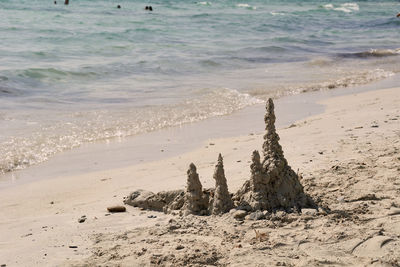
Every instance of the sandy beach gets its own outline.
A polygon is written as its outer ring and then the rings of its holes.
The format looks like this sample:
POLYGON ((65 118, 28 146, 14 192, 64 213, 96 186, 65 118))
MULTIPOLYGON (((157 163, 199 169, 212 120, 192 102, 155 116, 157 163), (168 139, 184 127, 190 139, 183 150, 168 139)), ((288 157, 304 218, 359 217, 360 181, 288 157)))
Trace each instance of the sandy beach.
POLYGON ((106 208, 113 205, 122 205, 124 197, 136 189, 144 189, 156 192, 163 190, 184 189, 186 182, 186 172, 190 163, 195 163, 204 189, 214 187, 213 173, 219 152, 223 156, 229 192, 236 192, 250 175, 251 151, 261 149, 263 133, 249 133, 238 137, 208 140, 202 147, 187 153, 151 162, 145 162, 128 167, 35 181, 1 190, 0 215, 0 265, 7 266, 292 266, 400 266, 400 88, 392 88, 324 99, 319 104, 325 105, 325 111, 278 130, 285 157, 292 168, 302 176, 301 182, 305 190, 323 209, 291 213, 280 212, 269 214, 265 220, 236 220, 230 212, 220 216, 181 216, 143 210, 129 206, 124 213, 108 213, 106 208), (85 219, 83 223, 78 221, 83 215, 85 219))

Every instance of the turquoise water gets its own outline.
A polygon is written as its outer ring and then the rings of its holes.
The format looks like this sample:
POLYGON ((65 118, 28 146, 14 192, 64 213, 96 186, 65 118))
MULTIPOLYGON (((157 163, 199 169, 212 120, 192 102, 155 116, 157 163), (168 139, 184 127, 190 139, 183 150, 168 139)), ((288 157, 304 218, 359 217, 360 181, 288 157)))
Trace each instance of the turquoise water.
POLYGON ((86 142, 123 137, 227 114, 262 101, 271 96, 276 97, 308 91, 360 85, 386 78, 400 71, 400 19, 395 17, 400 10, 399 1, 261 1, 257 0, 193 1, 131 1, 71 0, 67 7, 59 0, 56 6, 53 1, 35 0, 0 0, 0 173, 42 162, 56 153, 76 147, 86 142), (145 5, 152 5, 154 12, 144 10, 145 5), (119 3, 123 8, 117 9, 119 3))

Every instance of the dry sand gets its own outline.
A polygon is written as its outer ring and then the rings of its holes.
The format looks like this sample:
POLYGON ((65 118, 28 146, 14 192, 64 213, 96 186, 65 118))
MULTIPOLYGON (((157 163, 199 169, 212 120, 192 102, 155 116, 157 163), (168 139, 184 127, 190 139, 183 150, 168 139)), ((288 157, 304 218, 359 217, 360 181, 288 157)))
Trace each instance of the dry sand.
POLYGON ((128 206, 125 213, 108 214, 106 207, 116 204, 122 204, 123 197, 138 188, 156 191, 184 188, 186 180, 186 171, 190 162, 195 163, 204 188, 214 187, 213 173, 218 154, 222 152, 229 191, 235 192, 251 174, 249 168, 251 153, 254 149, 261 149, 263 133, 226 139, 210 140, 202 148, 179 156, 129 167, 54 179, 42 180, 1 190, 0 215, 0 265, 13 266, 149 266, 153 265, 176 266, 391 266, 400 266, 400 88, 388 89, 332 98, 321 102, 327 107, 325 112, 298 122, 284 129, 278 129, 285 156, 292 168, 302 174, 305 191, 322 205, 329 208, 330 212, 305 211, 301 214, 280 212, 268 215, 268 219, 255 221, 250 220, 238 221, 229 214, 208 217, 194 216, 181 217, 150 211, 144 211, 128 206))

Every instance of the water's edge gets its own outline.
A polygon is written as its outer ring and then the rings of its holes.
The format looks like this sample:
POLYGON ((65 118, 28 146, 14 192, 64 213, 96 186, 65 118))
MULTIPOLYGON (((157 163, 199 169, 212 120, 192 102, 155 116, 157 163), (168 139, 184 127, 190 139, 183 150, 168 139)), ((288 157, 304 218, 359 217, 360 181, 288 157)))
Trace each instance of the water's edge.
MULTIPOLYGON (((216 117, 195 123, 188 124, 178 127, 173 127, 131 137, 104 142, 98 142, 84 145, 76 149, 60 153, 46 162, 21 170, 11 172, 0 176, 0 189, 5 189, 14 186, 43 179, 47 179, 124 167, 174 156, 191 151, 203 145, 206 140, 212 139, 246 135, 253 133, 261 133, 264 126, 262 122, 264 114, 264 104, 257 104, 229 115, 216 117)), ((275 101, 277 118, 277 127, 282 128, 288 126, 296 121, 324 112, 324 107, 317 102, 326 98, 394 87, 400 83, 400 74, 385 80, 364 86, 298 94, 280 98, 275 101)))

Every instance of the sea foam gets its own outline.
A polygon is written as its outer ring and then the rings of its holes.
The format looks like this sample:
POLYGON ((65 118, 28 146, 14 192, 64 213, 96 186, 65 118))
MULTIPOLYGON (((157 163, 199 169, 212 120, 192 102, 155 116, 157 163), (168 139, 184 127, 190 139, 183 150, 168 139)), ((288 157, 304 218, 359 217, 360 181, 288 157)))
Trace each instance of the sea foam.
POLYGON ((341 11, 346 13, 350 13, 355 11, 359 11, 359 5, 356 3, 346 3, 342 4, 339 4, 341 5, 336 7, 332 4, 327 4, 323 5, 324 8, 330 10, 341 11))

